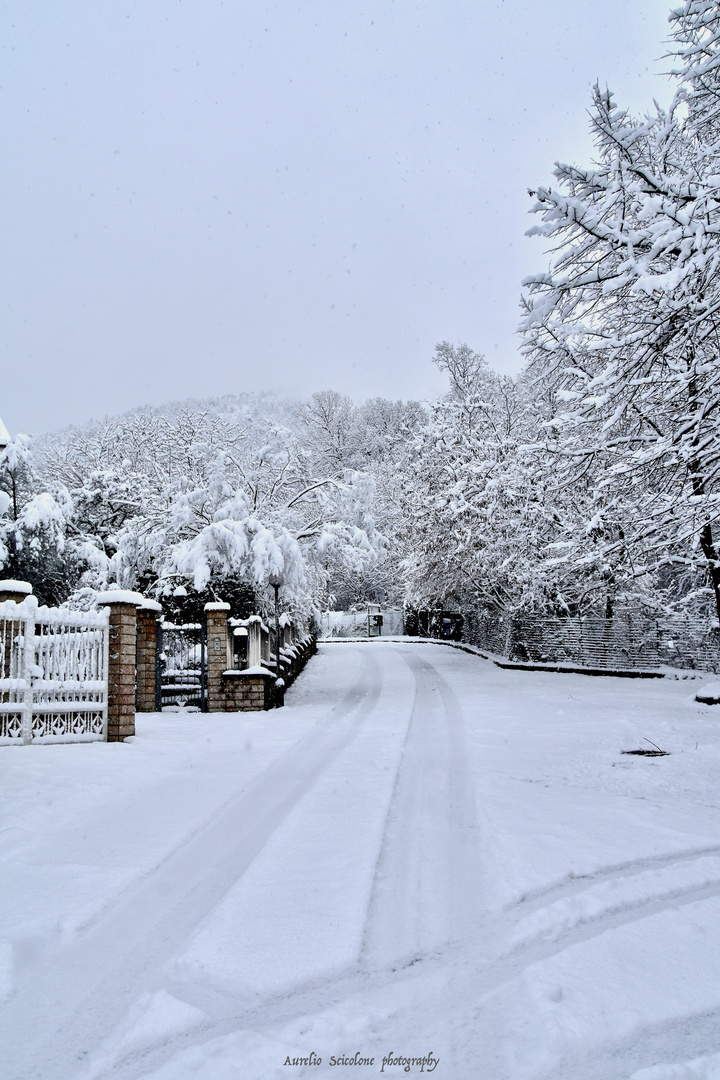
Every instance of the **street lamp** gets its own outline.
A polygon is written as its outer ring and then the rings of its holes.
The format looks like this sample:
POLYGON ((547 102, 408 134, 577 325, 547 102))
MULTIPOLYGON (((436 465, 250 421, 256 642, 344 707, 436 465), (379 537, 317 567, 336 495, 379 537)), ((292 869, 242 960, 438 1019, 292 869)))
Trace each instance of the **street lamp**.
POLYGON ((268 578, 268 583, 274 588, 275 608, 276 649, 276 677, 281 678, 280 663, 280 639, 279 616, 279 598, 278 600, 279 589, 284 583, 284 578, 282 572, 272 572, 268 578))

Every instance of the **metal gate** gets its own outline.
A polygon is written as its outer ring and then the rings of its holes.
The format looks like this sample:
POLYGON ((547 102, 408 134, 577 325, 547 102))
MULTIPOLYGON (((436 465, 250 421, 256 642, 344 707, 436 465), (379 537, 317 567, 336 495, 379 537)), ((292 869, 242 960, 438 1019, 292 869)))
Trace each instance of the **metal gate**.
POLYGON ((105 740, 107 736, 108 670, 108 611, 85 612, 39 607, 33 596, 18 604, 11 601, 0 602, 0 744, 22 744, 105 740))
POLYGON ((205 626, 201 624, 178 625, 160 621, 158 629, 156 685, 156 711, 207 711, 207 683, 206 672, 207 656, 205 626))

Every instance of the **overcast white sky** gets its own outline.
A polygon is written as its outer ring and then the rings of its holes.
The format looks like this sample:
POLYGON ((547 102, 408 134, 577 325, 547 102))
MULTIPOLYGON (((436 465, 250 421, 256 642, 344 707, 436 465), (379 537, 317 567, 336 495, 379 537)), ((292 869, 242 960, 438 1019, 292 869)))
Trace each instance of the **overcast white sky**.
POLYGON ((541 240, 527 240, 528 187, 550 181, 555 159, 587 161, 592 150, 586 126, 590 84, 598 77, 613 89, 619 102, 639 111, 669 100, 665 53, 668 8, 662 0, 313 0, 276 3, 247 0, 6 0, 0 6, 1 227, 3 239, 0 413, 9 429, 35 432, 170 399, 266 388, 302 394, 330 386, 352 396, 433 397, 444 385, 430 361, 437 340, 467 341, 500 370, 517 372, 519 281, 546 263, 541 240))

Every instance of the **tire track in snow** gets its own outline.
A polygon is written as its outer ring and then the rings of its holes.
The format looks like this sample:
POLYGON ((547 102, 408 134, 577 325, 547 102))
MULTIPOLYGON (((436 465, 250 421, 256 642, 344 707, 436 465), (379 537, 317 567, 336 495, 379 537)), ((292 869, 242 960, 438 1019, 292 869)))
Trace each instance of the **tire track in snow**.
POLYGON ((663 856, 653 856, 613 865, 595 873, 568 879, 544 889, 535 891, 509 906, 496 919, 496 935, 506 943, 496 954, 493 964, 513 962, 513 975, 520 960, 523 965, 554 956, 575 945, 611 930, 661 913, 667 910, 720 896, 720 846, 710 846, 663 856), (638 884, 643 891, 636 895, 622 896, 622 884, 638 884), (525 939, 514 945, 507 943, 522 935, 522 922, 528 923, 525 939), (614 891, 606 886, 619 886, 614 891))
POLYGON ((641 897, 608 903, 604 911, 579 915, 570 919, 572 925, 552 931, 552 911, 546 926, 538 931, 535 936, 502 954, 501 958, 503 962, 522 961, 522 966, 558 955, 573 946, 634 922, 638 922, 664 912, 720 896, 720 878, 717 880, 669 887, 641 897))
POLYGON ((651 856, 610 865, 597 871, 584 874, 571 874, 556 882, 538 889, 529 891, 506 907, 506 911, 516 911, 522 907, 522 912, 533 911, 559 899, 591 889, 601 882, 609 880, 623 879, 642 874, 649 870, 687 863, 708 856, 720 855, 720 845, 710 845, 700 848, 694 848, 681 852, 655 856, 651 856))
POLYGON ((585 1080, 626 1080, 638 1070, 664 1063, 683 1063, 695 1058, 718 1053, 718 1015, 716 1009, 694 1012, 677 1019, 666 1019, 655 1025, 649 1025, 627 1037, 606 1041, 587 1052, 568 1053, 554 1066, 551 1073, 545 1074, 545 1080, 576 1080, 581 1077, 585 1080))
MULTIPOLYGON (((649 871, 675 866, 680 870, 698 859, 720 854, 719 846, 619 863, 589 875, 568 878, 527 894, 498 915, 477 916, 483 901, 475 852, 473 787, 464 751, 464 720, 453 691, 433 666, 414 655, 412 646, 391 647, 412 670, 416 684, 413 712, 386 827, 385 843, 379 860, 391 857, 390 844, 402 844, 402 826, 393 818, 402 785, 407 785, 406 807, 427 793, 421 777, 446 777, 432 803, 441 813, 429 839, 428 860, 417 850, 414 855, 432 874, 449 877, 439 898, 445 905, 445 917, 425 924, 432 942, 420 963, 399 967, 399 938, 393 938, 391 952, 376 955, 377 965, 364 953, 362 968, 349 968, 331 981, 312 981, 254 1004, 219 992, 210 1014, 216 1018, 162 1045, 131 1051, 112 1066, 112 1080, 131 1080, 164 1063, 179 1050, 243 1028, 275 1027, 283 1021, 318 1013, 354 996, 410 982, 420 987, 429 974, 447 971, 453 983, 452 1000, 474 1002, 484 1011, 483 1032, 478 1031, 478 1050, 489 1050, 492 1025, 502 1031, 502 1015, 492 1016, 493 993, 532 964, 612 929, 674 907, 720 895, 720 884, 713 882, 637 898, 551 937, 541 936, 510 949, 507 945, 519 917, 550 907, 553 903, 594 891, 605 882, 637 879, 649 871), (429 732, 432 748, 426 753, 418 745, 429 732), (460 955, 459 971, 449 971, 460 955), (480 932, 485 942, 478 948, 480 932)), ((363 685, 363 680, 380 678, 371 646, 360 646, 365 671, 328 715, 342 728, 336 750, 320 736, 322 721, 216 818, 212 825, 196 834, 199 850, 209 833, 217 840, 209 859, 235 848, 227 831, 238 823, 229 819, 241 803, 254 815, 256 804, 245 801, 256 786, 274 807, 297 772, 301 789, 257 849, 352 738, 379 698, 381 688, 363 685), (299 762, 295 754, 307 743, 308 755, 299 762), (228 818, 220 836, 215 826, 221 816, 228 818), (288 770, 278 768, 286 757, 288 770)), ((153 973, 214 906, 213 902, 194 908, 186 928, 173 929, 171 940, 143 958, 139 954, 151 933, 130 943, 130 959, 137 982, 118 989, 110 972, 96 984, 96 992, 110 997, 116 1019, 143 989, 174 988, 165 978, 153 984, 153 973)), ((72 1024, 72 1001, 54 1022, 57 1029, 66 1024, 65 1036, 55 1035, 42 1062, 20 1076, 56 1080, 75 1080, 82 1068, 69 1041, 88 1025, 87 1018, 102 1004, 89 987, 83 1003, 87 1017, 72 1024), (67 1035, 64 1062, 57 1056, 57 1047, 67 1035)), ((410 899, 402 890, 429 880, 422 874, 403 879, 397 866, 400 893, 375 890, 368 918, 379 915, 373 930, 368 924, 367 946, 373 947, 394 924, 403 930, 403 911, 410 899)), ((38 1000, 35 986, 25 1000, 28 1011, 54 1018, 54 1004, 46 994, 38 1000)), ((85 1042, 95 1045, 108 1029, 106 1012, 94 1026, 85 1042)), ((177 914, 164 896, 154 897, 163 920, 174 921, 177 914)), ((105 912, 86 929, 93 932, 108 926, 113 912, 105 912)), ((172 875, 156 876, 174 855, 149 876, 161 888, 172 875)), ((218 888, 222 867, 216 860, 210 869, 213 887, 218 888)), ((400 963, 414 960, 420 950, 412 947, 400 955, 400 963)), ((411 816, 404 818, 404 829, 419 831, 423 827, 411 816)), ((587 1079, 614 1080, 615 1074, 600 1069, 587 1079)), ((571 1080, 576 1074, 569 1062, 567 1072, 557 1072, 558 1080, 571 1080)), ((66 961, 58 953, 57 971, 64 972, 66 961)), ((135 889, 127 904, 131 904, 144 895, 135 889)), ((178 997, 193 1001, 178 983, 178 997)), ((105 947, 101 935, 94 934, 99 951, 105 947)), ((242 869, 229 880, 229 889, 242 874, 242 869)), ((506 1075, 499 1063, 492 1076, 506 1075)))
POLYGON ((16 989, 0 1013, 0 1045, 11 1046, 19 1068, 13 1080, 69 1080, 76 1076, 85 1057, 101 1043, 139 994, 158 985, 158 975, 163 965, 230 890, 281 823, 353 738, 375 707, 382 691, 382 670, 370 651, 361 649, 361 672, 339 703, 241 793, 114 903, 91 920, 69 944, 57 946, 27 959, 18 975, 16 989), (38 1016, 45 1020, 44 1035, 38 1040, 38 1016), (197 878, 198 865, 204 868, 201 878, 197 878))
MULTIPOLYGON (((163 1035, 139 1047, 131 1046, 118 1056, 112 1058, 111 1067, 92 1072, 92 1080, 140 1080, 158 1070, 184 1051, 241 1031, 262 1032, 269 1028, 276 1030, 294 1021, 315 1017, 344 1004, 348 999, 369 998, 384 990, 423 984, 429 971, 440 971, 443 965, 435 960, 403 968, 379 972, 359 971, 356 966, 333 977, 310 981, 287 992, 281 992, 265 998, 258 1004, 249 1003, 246 995, 237 998, 231 991, 225 993, 204 987, 165 980, 164 989, 183 1002, 194 1005, 211 1015, 209 1019, 174 1035, 169 1041, 163 1035)), ((73 1080, 81 1080, 80 1076, 73 1075, 73 1080)))
POLYGON ((415 679, 414 704, 386 820, 383 840, 376 867, 361 954, 361 964, 365 969, 381 970, 394 962, 407 964, 439 952, 452 940, 466 938, 478 900, 479 880, 475 847, 475 808, 472 781, 467 762, 464 716, 454 693, 435 667, 408 647, 393 648, 409 667, 415 679))
MULTIPOLYGON (((419 989, 418 1004, 426 999, 426 981, 439 974, 447 991, 448 956, 467 946, 471 925, 473 932, 480 898, 475 847, 475 802, 465 743, 465 724, 462 711, 449 685, 431 664, 417 656, 411 649, 394 648, 414 674, 415 694, 386 821, 359 961, 330 978, 314 979, 255 1003, 218 987, 192 988, 182 981, 166 984, 169 991, 210 1013, 214 1019, 174 1040, 170 1055, 241 1030, 262 1030, 328 1011, 357 996, 367 1001, 396 986, 403 997, 413 985, 419 989)), ((159 1045, 142 1053, 142 1062, 132 1057, 115 1065, 113 1080, 131 1080, 168 1061, 167 1050, 159 1045)), ((443 1012, 432 991, 427 1015, 435 1020, 443 1012)), ((453 1075, 446 1056, 445 1075, 453 1075)), ((450 1047, 457 1041, 448 1036, 444 1042, 450 1047)))
MULTIPOLYGON (((668 884, 664 889, 651 882, 645 894, 623 900, 620 896, 615 903, 609 896, 603 910, 602 897, 597 905, 602 910, 571 913, 558 912, 557 924, 553 927, 552 905, 537 904, 535 910, 541 914, 548 912, 548 922, 519 944, 512 945, 512 937, 517 934, 520 903, 498 915, 485 917, 485 936, 493 944, 492 952, 479 967, 477 954, 465 967, 465 973, 456 983, 463 996, 483 1002, 483 1010, 492 1010, 495 995, 504 985, 519 977, 525 969, 531 965, 560 955, 567 950, 611 931, 684 906, 720 897, 720 875, 716 869, 717 878, 703 882, 668 884)), ((718 849, 711 847, 696 853, 683 853, 676 856, 641 859, 642 869, 636 870, 636 863, 622 864, 628 867, 627 879, 632 880, 667 864, 691 867, 700 859, 713 857, 718 849)), ((583 891, 591 895, 593 887, 611 880, 622 880, 623 875, 607 870, 599 873, 583 891)), ((498 1015, 498 1031, 502 1025, 502 1016, 498 1015)), ((553 889, 547 895, 558 896, 557 890, 553 889)), ((566 892, 560 894, 561 900, 568 896, 566 892)))
MULTIPOLYGON (((400 997, 408 1000, 408 974, 416 971, 419 977, 412 1007, 413 1025, 430 1032, 443 1060, 443 1076, 464 1080, 465 1070, 455 1055, 465 1040, 466 1014, 447 1002, 471 1001, 474 988, 465 963, 471 955, 474 969, 486 951, 485 928, 478 916, 485 892, 479 860, 475 795, 468 754, 465 717, 449 684, 434 665, 409 646, 395 649, 413 673, 416 685, 413 709, 387 820, 368 912, 361 965, 374 973, 378 987, 393 969, 400 997)), ((478 1015, 469 1021, 482 1049, 482 1060, 498 1063, 497 1025, 478 1015)))
MULTIPOLYGON (((638 1069, 664 1062, 680 1062, 706 1054, 717 1053, 717 1009, 664 1018, 655 1025, 651 1024, 615 1039, 611 1036, 586 1051, 581 1045, 570 1045, 548 1073, 538 1074, 538 1080, 575 1080, 579 1075, 585 1080, 624 1080, 638 1069)), ((497 1009, 502 999, 495 993, 520 976, 530 966, 560 956, 565 952, 610 932, 689 905, 720 898, 720 879, 700 884, 677 885, 634 900, 621 901, 599 914, 579 917, 574 924, 558 932, 537 936, 514 949, 500 952, 478 980, 467 976, 467 991, 482 995, 485 1007, 497 1009)), ((692 866, 694 860, 692 854, 671 859, 648 859, 641 862, 692 866)), ((655 940, 660 941, 662 934, 654 927, 655 940)), ((626 875, 631 879, 646 871, 626 875)))
MULTIPOLYGON (((478 1025, 478 1049, 487 1055, 504 1028, 502 1012, 496 1012, 495 992, 534 962, 549 958, 602 933, 671 908, 720 895, 720 884, 690 885, 627 901, 551 936, 541 933, 515 947, 508 947, 519 916, 546 909, 559 901, 591 892, 604 883, 636 879, 653 870, 676 866, 680 870, 700 859, 720 854, 718 846, 618 863, 590 875, 570 877, 525 895, 497 916, 487 915, 474 923, 481 900, 477 871, 464 866, 464 855, 474 854, 474 845, 468 842, 474 820, 473 788, 465 761, 463 716, 451 689, 435 669, 406 649, 398 648, 416 678, 415 701, 387 821, 383 847, 378 862, 378 873, 403 843, 402 819, 406 828, 422 832, 416 810, 427 792, 427 778, 444 774, 448 786, 432 803, 440 812, 434 836, 425 837, 436 856, 425 863, 418 847, 404 851, 392 870, 397 888, 381 888, 379 876, 370 907, 361 969, 351 967, 331 980, 311 981, 248 1008, 248 1002, 219 994, 214 1010, 215 1021, 174 1041, 172 1051, 245 1028, 261 1029, 319 1013, 357 995, 367 995, 395 985, 420 985, 434 973, 446 973, 453 986, 451 998, 476 1003, 483 1016, 473 1022, 478 1025), (417 865, 448 879, 443 901, 446 918, 424 925, 436 947, 423 950, 421 925, 406 925, 405 912, 425 880, 417 865), (445 842, 445 853, 438 859, 437 836, 445 842), (410 875, 403 876, 403 866, 411 865, 410 875), (451 967, 465 951, 456 970, 451 967), (476 948, 481 933, 484 947, 476 948)), ((138 1072, 139 1061, 129 1061, 111 1075, 128 1080, 167 1060, 167 1050, 157 1046, 143 1054, 143 1072, 138 1072)), ((498 1052, 495 1076, 506 1076, 498 1052)), ((178 997, 194 1000, 178 986, 178 997)), ((568 1064, 567 1080, 576 1075, 568 1064)), ((607 1080, 601 1069, 596 1078, 607 1080)))
MULTIPOLYGON (((506 1076, 499 1051, 505 1022, 495 992, 531 965, 608 931, 672 908, 720 895, 720 882, 682 883, 659 890, 657 881, 642 882, 642 876, 664 869, 691 870, 696 861, 720 855, 718 845, 620 863, 581 877, 570 877, 526 895, 498 915, 477 916, 481 900, 477 874, 464 864, 474 819, 471 777, 465 761, 463 717, 449 686, 434 668, 408 651, 398 649, 415 676, 415 700, 387 820, 383 846, 378 862, 378 878, 371 903, 361 969, 349 968, 331 980, 309 982, 251 1006, 229 994, 215 1011, 216 1021, 173 1042, 173 1052, 243 1028, 261 1029, 325 1011, 356 995, 366 996, 393 987, 421 986, 429 976, 441 974, 449 999, 468 1002, 476 1008, 477 1050, 488 1056, 497 1042, 494 1076, 506 1076), (591 893, 609 882, 635 881, 644 895, 622 899, 604 911, 581 918, 568 928, 542 932, 514 947, 508 946, 519 917, 546 910, 556 903, 591 893), (415 903, 427 915, 442 898, 446 918, 424 923, 429 936, 423 943, 421 919, 408 926, 405 916, 415 903), (447 879, 444 896, 418 894, 434 876, 447 879), (424 845, 415 842, 435 810, 434 832, 424 837, 424 845), (428 782, 445 776, 446 786, 428 782), (408 838, 414 846, 403 848, 408 838)), ((145 1066, 158 1067, 168 1055, 158 1046, 142 1055, 145 1066)), ((137 1074, 138 1062, 128 1061, 116 1074, 129 1080, 137 1074)), ((421 1008, 442 1010, 442 1003, 432 991, 421 1008)), ((602 1069, 592 1076, 612 1080, 602 1069)), ((567 1080, 576 1075, 568 1062, 567 1080)), ((179 997, 192 1000, 179 986, 179 997)))

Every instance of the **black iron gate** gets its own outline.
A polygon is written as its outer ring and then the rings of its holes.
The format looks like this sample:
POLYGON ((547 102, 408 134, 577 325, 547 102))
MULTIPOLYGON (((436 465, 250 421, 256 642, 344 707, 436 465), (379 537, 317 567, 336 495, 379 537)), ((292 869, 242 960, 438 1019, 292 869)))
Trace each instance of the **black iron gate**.
POLYGON ((182 709, 207 711, 207 687, 206 670, 207 656, 205 626, 201 624, 177 625, 161 621, 158 626, 158 636, 156 682, 156 711, 182 709))

